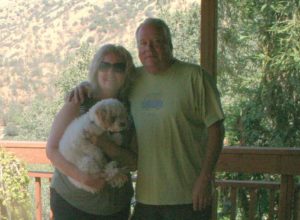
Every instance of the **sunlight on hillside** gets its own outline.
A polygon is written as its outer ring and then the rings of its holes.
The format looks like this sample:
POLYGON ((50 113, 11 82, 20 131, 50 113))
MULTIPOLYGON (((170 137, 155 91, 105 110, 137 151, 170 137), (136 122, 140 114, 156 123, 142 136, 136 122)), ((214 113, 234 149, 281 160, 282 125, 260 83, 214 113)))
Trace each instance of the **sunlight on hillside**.
MULTIPOLYGON (((154 17, 158 15, 158 11, 165 7, 169 11, 185 9, 190 3, 200 1, 192 0, 128 0, 124 1, 114 0, 70 0, 66 1, 56 0, 24 1, 14 0, 0 0, 0 106, 3 110, 0 114, 0 126, 6 126, 12 118, 16 120, 16 112, 33 105, 36 99, 41 99, 46 103, 53 103, 58 96, 58 91, 55 85, 59 77, 69 64, 69 60, 84 43, 95 49, 106 43, 116 43, 125 46, 132 54, 135 63, 139 65, 134 34, 139 23, 147 17, 154 17)), ((10 129, 14 131, 14 126, 10 129)))
POLYGON ((0 3, 0 7, 4 7, 8 5, 10 1, 8 0, 1 0, 0 3))

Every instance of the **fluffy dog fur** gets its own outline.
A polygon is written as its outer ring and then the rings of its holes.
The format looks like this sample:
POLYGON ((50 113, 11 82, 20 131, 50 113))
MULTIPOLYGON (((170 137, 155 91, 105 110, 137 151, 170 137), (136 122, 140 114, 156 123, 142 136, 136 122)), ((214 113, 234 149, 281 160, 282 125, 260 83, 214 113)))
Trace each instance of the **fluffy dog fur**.
MULTIPOLYGON (((127 175, 123 172, 122 168, 118 168, 116 161, 109 161, 100 148, 100 147, 94 145, 96 137, 107 131, 114 132, 119 132, 127 127, 128 123, 128 118, 126 110, 123 104, 116 99, 105 99, 95 104, 89 111, 78 118, 74 119, 67 128, 59 144, 59 150, 64 157, 70 162, 74 164, 82 171, 91 174, 102 172, 104 173, 104 177, 112 187, 120 187, 128 180, 127 175)), ((81 183, 69 177, 68 178, 77 187, 93 193, 97 191, 97 190, 81 183)), ((119 140, 117 144, 120 144, 120 136, 116 135, 119 140)))

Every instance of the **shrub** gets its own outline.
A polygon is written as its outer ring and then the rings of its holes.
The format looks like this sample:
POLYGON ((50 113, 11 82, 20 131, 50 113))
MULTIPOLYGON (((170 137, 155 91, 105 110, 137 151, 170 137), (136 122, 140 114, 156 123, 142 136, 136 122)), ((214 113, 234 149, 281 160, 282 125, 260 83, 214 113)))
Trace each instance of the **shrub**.
POLYGON ((17 136, 18 134, 18 129, 16 125, 12 123, 8 123, 4 130, 5 136, 11 137, 13 136, 17 136))
POLYGON ((30 196, 28 191, 29 179, 27 170, 25 164, 20 160, 10 153, 6 152, 0 145, 0 206, 1 214, 0 212, 1 219, 32 219, 31 205, 30 196))

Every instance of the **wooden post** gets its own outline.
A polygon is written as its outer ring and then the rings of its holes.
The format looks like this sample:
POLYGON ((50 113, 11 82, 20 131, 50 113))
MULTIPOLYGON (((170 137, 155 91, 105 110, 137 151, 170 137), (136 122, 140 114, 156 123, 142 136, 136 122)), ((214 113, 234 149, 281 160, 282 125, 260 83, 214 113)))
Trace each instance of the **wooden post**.
POLYGON ((295 192, 295 199, 294 214, 294 220, 300 220, 300 190, 299 186, 298 186, 295 192))
POLYGON ((42 220, 42 209, 41 192, 41 179, 42 178, 38 177, 36 178, 35 179, 35 206, 36 220, 42 220))
POLYGON ((237 201, 237 188, 235 187, 231 187, 230 195, 231 207, 231 211, 230 218, 231 220, 235 220, 236 219, 236 215, 237 201))
POLYGON ((249 220, 254 220, 255 218, 255 217, 256 209, 255 211, 257 199, 257 190, 255 189, 251 189, 250 192, 250 198, 249 213, 249 220))
POLYGON ((270 190, 269 191, 269 195, 270 193, 269 200, 269 213, 268 220, 270 220, 274 219, 274 211, 275 195, 275 191, 276 190, 272 189, 270 190))
POLYGON ((294 203, 293 197, 294 199, 294 180, 292 175, 281 175, 280 197, 279 206, 279 220, 289 220, 291 219, 292 207, 293 201, 294 203))
POLYGON ((216 78, 217 70, 217 17, 217 12, 218 0, 201 0, 201 22, 200 27, 201 25, 200 42, 201 40, 200 49, 200 62, 202 67, 210 73, 216 78))
POLYGON ((217 220, 217 216, 218 204, 219 191, 216 189, 215 189, 213 198, 212 209, 212 220, 217 220))

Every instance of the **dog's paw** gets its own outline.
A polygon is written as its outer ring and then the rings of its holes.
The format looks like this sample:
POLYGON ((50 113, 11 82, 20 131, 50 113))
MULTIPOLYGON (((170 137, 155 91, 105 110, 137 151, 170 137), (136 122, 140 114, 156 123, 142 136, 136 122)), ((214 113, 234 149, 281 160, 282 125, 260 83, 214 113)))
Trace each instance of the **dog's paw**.
POLYGON ((112 161, 106 165, 105 170, 105 178, 108 183, 113 187, 120 187, 124 185, 128 180, 128 176, 127 176, 122 168, 118 168, 117 166, 117 162, 116 161, 112 161))
POLYGON ((86 129, 83 130, 83 135, 85 139, 86 140, 90 143, 94 145, 97 145, 98 138, 99 137, 88 130, 86 129))
POLYGON ((117 187, 119 188, 123 186, 128 180, 128 176, 120 172, 119 173, 115 175, 112 179, 109 180, 109 184, 113 187, 117 187))

